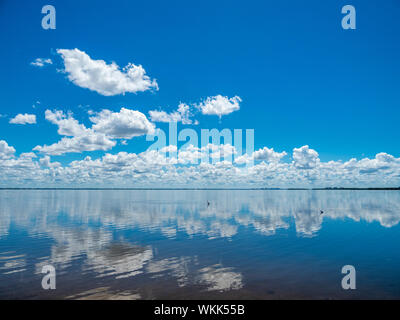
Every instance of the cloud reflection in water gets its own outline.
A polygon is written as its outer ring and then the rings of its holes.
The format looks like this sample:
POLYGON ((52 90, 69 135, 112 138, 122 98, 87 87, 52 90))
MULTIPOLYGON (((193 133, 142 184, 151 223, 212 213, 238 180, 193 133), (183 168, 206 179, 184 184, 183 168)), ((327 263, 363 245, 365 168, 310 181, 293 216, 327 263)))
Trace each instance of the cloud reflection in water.
MULTIPOLYGON (((69 274, 72 269, 88 278, 135 279, 140 276, 157 281, 165 279, 174 280, 178 288, 197 286, 203 290, 219 292, 242 289, 246 283, 246 278, 238 268, 216 258, 203 260, 208 251, 201 251, 199 245, 206 247, 208 242, 233 239, 244 231, 267 237, 271 237, 278 233, 287 233, 294 229, 298 237, 315 237, 320 232, 324 221, 344 221, 348 219, 353 221, 378 222, 381 227, 391 228, 400 222, 400 196, 398 192, 383 191, 360 191, 293 191, 227 190, 223 191, 175 190, 164 191, 150 190, 111 191, 75 190, 22 191, 0 190, 0 274, 10 276, 14 273, 26 273, 33 264, 34 272, 39 278, 43 264, 53 264, 61 275, 69 274), (23 230, 27 235, 25 240, 37 243, 32 252, 29 244, 19 247, 9 237, 17 230, 23 230), (193 253, 185 249, 192 246, 193 253)), ((110 292, 110 297, 120 298, 112 288, 101 286, 98 293, 89 287, 76 297, 106 297, 110 292)), ((125 296, 142 297, 140 293, 126 290, 125 296)), ((0 286, 0 297, 4 295, 0 286)), ((73 297, 78 293, 65 295, 73 297)))

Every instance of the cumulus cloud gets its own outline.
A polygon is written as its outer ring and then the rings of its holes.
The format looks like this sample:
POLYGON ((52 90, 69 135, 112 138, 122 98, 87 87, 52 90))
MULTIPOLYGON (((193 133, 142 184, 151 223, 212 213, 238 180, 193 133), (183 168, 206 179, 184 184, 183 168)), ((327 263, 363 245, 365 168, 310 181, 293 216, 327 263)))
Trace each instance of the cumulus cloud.
POLYGON ((182 124, 198 124, 198 120, 193 122, 190 118, 192 114, 190 110, 190 106, 186 104, 183 103, 179 104, 179 105, 177 110, 171 113, 168 113, 164 111, 153 110, 149 111, 149 114, 152 121, 157 122, 163 122, 167 123, 172 122, 182 122, 182 124))
POLYGON ((15 118, 10 119, 9 123, 12 124, 20 124, 24 125, 27 124, 35 124, 36 122, 36 115, 32 114, 28 114, 26 113, 24 114, 19 114, 14 117, 15 118))
POLYGON ((154 134, 155 130, 155 125, 148 121, 148 120, 144 114, 138 111, 122 108, 121 108, 120 112, 113 112, 109 110, 103 110, 94 116, 90 117, 90 119, 94 124, 92 128, 97 132, 103 133, 115 139, 130 139, 134 137, 149 134, 154 134))
POLYGON ((343 164, 343 168, 349 171, 357 171, 362 174, 375 174, 375 173, 388 171, 388 172, 398 165, 400 165, 400 159, 386 153, 378 153, 374 159, 365 158, 358 161, 357 159, 352 159, 348 161, 343 164))
POLYGON ((47 109, 45 112, 45 119, 54 124, 58 126, 58 134, 66 136, 74 136, 82 134, 88 130, 84 125, 79 123, 76 119, 73 118, 72 113, 64 114, 64 112, 60 110, 56 110, 52 111, 47 109))
POLYGON ((35 59, 33 62, 29 63, 33 66, 39 67, 43 67, 47 65, 52 64, 52 60, 49 58, 45 59, 47 58, 39 58, 35 59))
POLYGON ((57 51, 61 56, 64 62, 65 67, 65 71, 68 75, 68 79, 76 85, 80 87, 89 89, 105 96, 110 96, 122 94, 128 92, 132 93, 141 92, 153 89, 158 90, 158 86, 155 79, 151 80, 142 66, 130 63, 121 69, 115 62, 108 64, 103 60, 94 60, 86 53, 78 49, 58 49, 57 51))
POLYGON ((0 140, 0 159, 7 159, 13 156, 16 150, 11 146, 9 146, 7 142, 3 140, 0 140))
POLYGON ((60 167, 62 165, 58 162, 51 162, 50 157, 46 155, 45 157, 39 159, 39 162, 41 166, 52 168, 56 167, 60 167))
POLYGON ((111 140, 103 134, 98 134, 89 129, 84 135, 75 137, 69 138, 64 137, 58 142, 48 146, 47 145, 41 146, 36 146, 33 150, 52 155, 61 155, 67 153, 80 153, 84 151, 93 151, 100 150, 105 151, 110 149, 116 145, 116 142, 111 140))
POLYGON ((225 97, 221 95, 218 95, 213 97, 209 97, 196 106, 201 110, 202 114, 207 115, 217 115, 220 119, 223 115, 227 115, 231 113, 240 109, 240 105, 239 105, 242 100, 239 96, 235 96, 231 98, 225 97))
POLYGON ((293 151, 293 161, 295 166, 300 169, 311 169, 316 167, 320 161, 318 152, 312 149, 310 149, 308 145, 306 145, 300 148, 294 148, 293 151))
POLYGON ((280 153, 279 152, 275 152, 273 148, 272 148, 265 147, 253 152, 251 155, 247 154, 245 154, 240 156, 235 159, 235 163, 240 165, 243 164, 248 164, 254 160, 270 162, 278 162, 284 157, 288 154, 284 151, 280 153))
POLYGON ((266 147, 263 148, 256 151, 255 151, 253 155, 255 160, 264 160, 274 162, 279 162, 283 157, 287 155, 287 153, 285 152, 280 152, 282 153, 276 152, 275 152, 273 148, 270 149, 266 147))
POLYGON ((60 155, 66 153, 79 153, 85 151, 93 151, 100 150, 105 151, 110 149, 116 145, 115 139, 130 139, 136 136, 154 133, 155 126, 148 121, 145 115, 137 111, 121 108, 120 112, 115 112, 105 109, 89 118, 95 124, 90 128, 88 128, 74 119, 71 113, 67 114, 60 110, 51 111, 46 109, 45 118, 52 123, 58 126, 57 132, 64 137, 58 142, 48 146, 36 146, 33 150, 52 155, 60 155))
POLYGON ((25 153, 21 153, 19 157, 22 159, 28 159, 37 158, 36 154, 32 152, 27 152, 25 153))
POLYGON ((177 152, 178 149, 176 145, 170 145, 165 147, 164 147, 160 149, 160 152, 163 153, 173 152, 177 152))
POLYGON ((162 122, 166 123, 175 122, 182 122, 182 124, 193 124, 197 125, 199 121, 190 119, 199 111, 205 115, 217 115, 221 120, 221 116, 229 114, 240 109, 239 103, 242 101, 240 97, 237 96, 230 98, 219 95, 213 97, 209 97, 205 99, 201 102, 197 104, 192 104, 180 103, 178 107, 175 111, 168 113, 162 110, 152 110, 148 112, 152 121, 157 122, 162 122))
MULTIPOLYGON (((232 162, 232 156, 237 153, 236 149, 230 144, 226 144, 216 145, 210 143, 200 148, 192 145, 191 144, 182 150, 179 150, 178 157, 178 163, 183 164, 198 164, 201 159, 203 163, 211 161, 214 163, 220 162, 222 158, 225 162, 225 160, 232 162)), ((169 146, 170 148, 173 146, 169 146)))
POLYGON ((58 133, 68 137, 63 137, 60 141, 51 145, 36 146, 33 150, 52 155, 61 155, 67 153, 79 153, 85 151, 90 151, 101 150, 105 151, 110 149, 116 145, 116 142, 112 140, 103 133, 96 132, 92 129, 86 127, 73 118, 71 114, 65 115, 62 111, 58 110, 54 111, 46 110, 45 115, 47 120, 58 126, 58 133))

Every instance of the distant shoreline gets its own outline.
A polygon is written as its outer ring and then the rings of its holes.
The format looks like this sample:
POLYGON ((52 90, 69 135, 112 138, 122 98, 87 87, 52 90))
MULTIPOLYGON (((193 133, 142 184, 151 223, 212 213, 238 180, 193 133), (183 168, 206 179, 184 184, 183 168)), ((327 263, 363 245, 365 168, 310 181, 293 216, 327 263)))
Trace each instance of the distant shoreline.
POLYGON ((271 191, 273 190, 280 191, 278 190, 285 191, 291 191, 302 190, 306 191, 317 190, 338 191, 343 190, 368 190, 373 191, 373 190, 377 191, 388 190, 400 190, 400 187, 395 187, 381 188, 377 187, 369 188, 55 188, 57 187, 51 188, 52 187, 46 188, 8 188, 2 187, 0 190, 100 190, 116 190, 114 191, 122 190, 120 191, 127 190, 160 190, 158 191, 167 190, 227 190, 267 190, 271 191))

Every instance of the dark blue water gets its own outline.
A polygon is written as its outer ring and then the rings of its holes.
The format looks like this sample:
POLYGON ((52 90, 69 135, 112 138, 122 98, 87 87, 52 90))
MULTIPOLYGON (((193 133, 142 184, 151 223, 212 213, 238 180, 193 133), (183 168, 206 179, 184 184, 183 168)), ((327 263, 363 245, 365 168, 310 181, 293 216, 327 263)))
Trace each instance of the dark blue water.
POLYGON ((315 299, 400 298, 400 193, 395 191, 267 191, 141 190, 117 191, 99 190, 0 190, 0 299, 211 299, 218 298, 241 299, 315 299), (341 269, 344 265, 353 265, 356 270, 356 290, 343 290, 341 269), (56 271, 56 290, 44 290, 41 285, 43 265, 53 265, 56 271))

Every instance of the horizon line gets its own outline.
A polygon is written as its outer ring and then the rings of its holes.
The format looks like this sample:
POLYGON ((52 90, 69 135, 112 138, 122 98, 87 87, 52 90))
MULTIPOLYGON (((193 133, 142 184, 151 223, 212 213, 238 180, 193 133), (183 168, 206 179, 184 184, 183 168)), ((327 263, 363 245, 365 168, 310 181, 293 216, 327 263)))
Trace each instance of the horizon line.
POLYGON ((183 188, 162 188, 140 187, 136 188, 110 187, 0 187, 0 190, 161 190, 224 190, 289 190, 287 191, 294 190, 292 191, 301 190, 360 190, 400 190, 400 187, 337 187, 315 188, 280 188, 276 187, 266 188, 258 187, 260 188, 189 188, 191 187, 183 188))

